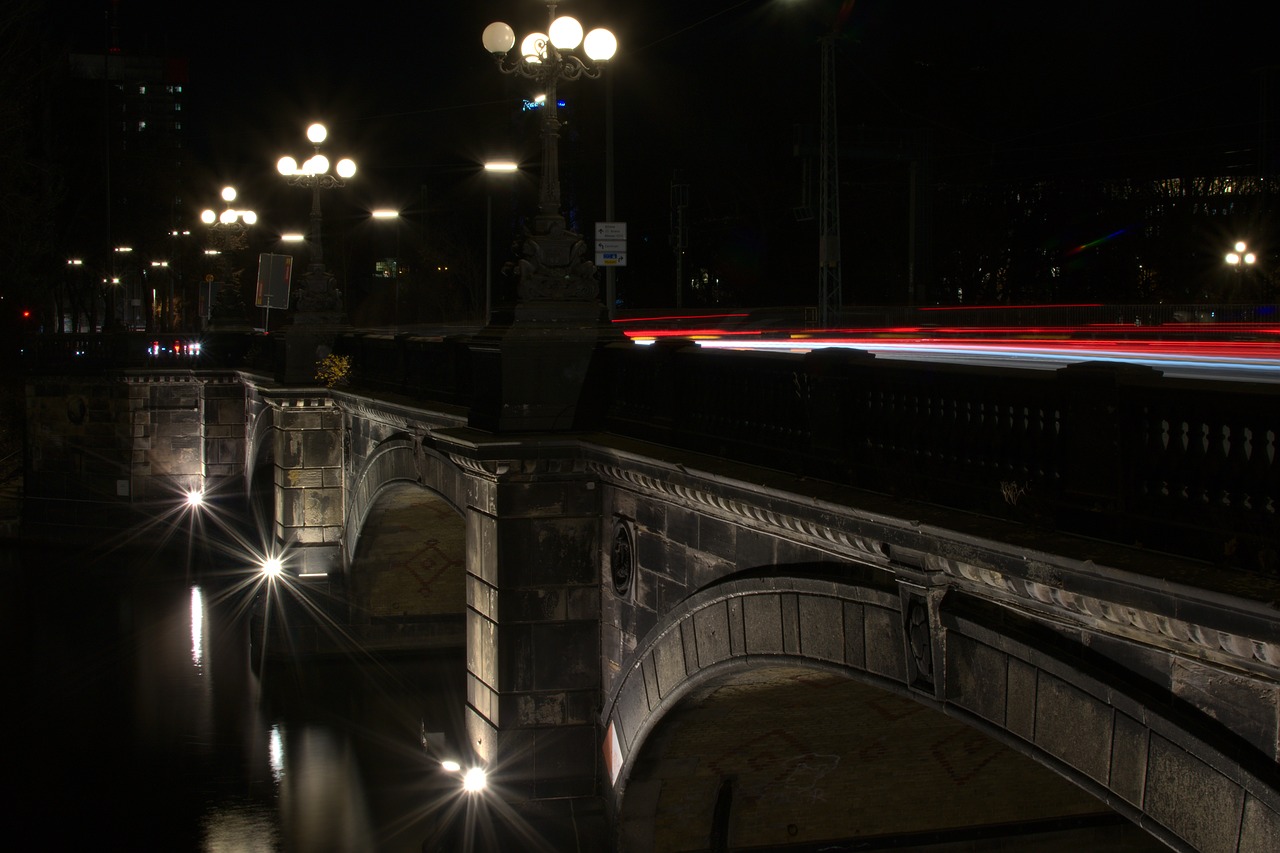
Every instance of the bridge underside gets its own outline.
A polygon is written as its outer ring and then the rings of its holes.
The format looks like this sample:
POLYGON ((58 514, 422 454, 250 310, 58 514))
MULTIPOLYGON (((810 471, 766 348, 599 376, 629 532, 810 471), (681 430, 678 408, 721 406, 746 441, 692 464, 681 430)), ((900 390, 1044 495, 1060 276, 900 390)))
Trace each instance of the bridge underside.
POLYGON ((959 843, 965 850, 1110 851, 1154 851, 1168 849, 1106 805, 1041 765, 971 727, 906 697, 829 670, 779 665, 733 671, 687 696, 654 732, 628 782, 620 826, 623 851, 722 849, 837 849, 954 850, 959 843))
POLYGON ((414 483, 398 482, 381 489, 366 519, 345 582, 354 625, 365 627, 365 647, 373 651, 406 647, 418 650, 464 647, 465 571, 465 522, 448 502, 414 483))

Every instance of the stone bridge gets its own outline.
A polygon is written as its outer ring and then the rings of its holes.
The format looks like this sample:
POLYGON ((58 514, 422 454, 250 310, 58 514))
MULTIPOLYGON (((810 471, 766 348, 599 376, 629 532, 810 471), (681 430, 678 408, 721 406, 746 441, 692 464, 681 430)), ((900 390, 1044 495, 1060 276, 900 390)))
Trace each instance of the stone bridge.
POLYGON ((1172 381, 1153 371, 1094 365, 1051 371, 946 368, 824 353, 808 356, 714 353, 683 345, 601 347, 570 429, 485 429, 468 405, 469 363, 451 342, 353 335, 338 343, 367 371, 356 386, 325 389, 285 383, 251 365, 184 369, 160 364, 98 373, 45 373, 29 380, 29 495, 53 504, 76 491, 141 509, 183 488, 230 489, 258 510, 265 542, 284 550, 296 581, 339 595, 371 640, 465 649, 468 747, 523 819, 539 827, 572 826, 579 849, 664 850, 920 848, 979 841, 988 849, 1267 851, 1280 850, 1280 583, 1276 582, 1278 386, 1172 381))

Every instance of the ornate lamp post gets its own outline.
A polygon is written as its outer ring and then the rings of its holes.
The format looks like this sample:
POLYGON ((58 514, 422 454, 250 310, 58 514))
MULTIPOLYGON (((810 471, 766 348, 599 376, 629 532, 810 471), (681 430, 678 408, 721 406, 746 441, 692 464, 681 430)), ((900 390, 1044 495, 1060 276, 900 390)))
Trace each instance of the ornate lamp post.
POLYGON ((279 159, 277 168, 290 184, 310 188, 312 195, 309 242, 311 246, 311 258, 307 273, 303 277, 303 287, 297 298, 297 311, 294 322, 316 324, 345 324, 341 295, 336 286, 336 278, 326 271, 323 258, 322 233, 321 190, 345 186, 346 180, 354 176, 357 167, 353 160, 345 157, 337 162, 334 173, 329 173, 330 161, 321 151, 321 145, 327 137, 327 130, 323 124, 316 123, 307 128, 307 136, 314 149, 313 155, 301 164, 288 155, 279 159))
POLYGON ((1241 272, 1246 267, 1252 265, 1256 262, 1256 255, 1248 250, 1247 244, 1243 241, 1237 241, 1233 247, 1233 251, 1229 252, 1225 255, 1225 261, 1234 268, 1237 272, 1241 272))
POLYGON ((524 37, 514 56, 515 33, 507 23, 493 22, 483 31, 483 46, 493 55, 501 73, 527 77, 545 86, 542 127, 542 169, 538 209, 533 228, 524 246, 519 289, 521 300, 596 300, 595 266, 586 256, 586 245, 579 236, 567 231, 560 209, 560 186, 558 170, 558 144, 560 125, 557 115, 557 81, 600 77, 601 65, 612 58, 617 48, 616 38, 606 29, 595 29, 583 35, 583 26, 573 17, 556 15, 557 0, 548 0, 549 25, 546 33, 534 32, 524 37), (581 46, 585 60, 572 53, 581 46))
POLYGON ((220 213, 208 208, 201 212, 201 222, 209 228, 213 247, 206 252, 219 258, 220 285, 209 294, 209 323, 211 329, 243 331, 249 329, 239 281, 233 267, 232 253, 245 249, 247 228, 257 223, 255 211, 232 208, 232 203, 238 198, 235 187, 227 186, 220 192, 225 205, 220 213))
POLYGON ((1233 250, 1225 255, 1225 261, 1235 271, 1233 292, 1229 295, 1229 300, 1242 298, 1244 289, 1243 285, 1244 281, 1243 272, 1249 267, 1253 266, 1256 262, 1256 254, 1248 250, 1247 244, 1243 241, 1238 241, 1233 245, 1233 250))
POLYGON ((497 432, 571 429, 581 425, 579 402, 584 399, 587 375, 599 348, 625 339, 612 324, 599 300, 594 266, 582 237, 568 231, 560 209, 557 144, 559 136, 556 89, 558 81, 599 77, 602 65, 616 52, 616 38, 606 30, 596 29, 583 36, 582 24, 570 17, 556 17, 557 0, 548 0, 549 24, 546 33, 536 32, 525 37, 514 55, 515 33, 509 25, 498 21, 485 28, 482 41, 502 73, 528 78, 546 86, 542 125, 542 167, 539 202, 532 229, 526 226, 522 243, 517 303, 508 310, 498 310, 486 318, 489 324, 469 341, 477 390, 467 419, 471 427, 497 432), (583 46, 585 60, 572 52, 583 46))

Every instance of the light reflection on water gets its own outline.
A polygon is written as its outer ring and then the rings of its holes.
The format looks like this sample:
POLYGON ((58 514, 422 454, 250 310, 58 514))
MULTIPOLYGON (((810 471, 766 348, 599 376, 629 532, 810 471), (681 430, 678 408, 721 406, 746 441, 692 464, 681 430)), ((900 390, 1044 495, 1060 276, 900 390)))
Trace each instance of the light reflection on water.
POLYGON ((9 553, 0 556, 7 589, 0 615, 21 640, 10 645, 21 664, 2 671, 19 717, 6 729, 18 743, 11 778, 23 782, 14 837, 40 837, 43 849, 95 849, 112 843, 135 849, 248 853, 283 851, 419 853, 432 828, 431 800, 441 789, 418 739, 424 717, 447 729, 462 710, 463 661, 428 659, 382 662, 312 662, 271 667, 260 679, 249 665, 246 618, 221 578, 187 578, 181 569, 117 558, 61 571, 9 553))
POLYGON ((280 849, 281 839, 275 809, 260 803, 236 801, 224 801, 210 806, 201 823, 201 849, 207 853, 272 853, 280 849))
POLYGON ((192 659, 198 671, 203 665, 205 639, 204 634, 204 602, 201 588, 197 585, 191 587, 191 625, 192 659))
POLYGON ((270 764, 273 776, 278 783, 284 773, 284 762, 283 739, 281 728, 278 724, 271 727, 269 746, 270 764))

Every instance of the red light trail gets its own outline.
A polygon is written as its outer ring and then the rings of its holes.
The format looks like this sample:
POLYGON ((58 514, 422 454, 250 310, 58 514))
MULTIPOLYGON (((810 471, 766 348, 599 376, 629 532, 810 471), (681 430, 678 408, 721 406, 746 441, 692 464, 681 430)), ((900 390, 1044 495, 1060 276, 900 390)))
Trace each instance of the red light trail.
POLYGON ((817 330, 801 328, 754 328, 734 323, 746 314, 658 316, 632 319, 625 322, 624 333, 638 343, 684 338, 705 348, 782 351, 800 353, 826 348, 847 348, 872 352, 882 357, 964 362, 992 365, 1050 368, 1081 361, 1104 361, 1146 364, 1171 375, 1190 375, 1280 383, 1280 323, 1184 323, 1142 326, 1119 323, 1065 325, 919 326, 857 327, 817 330))

